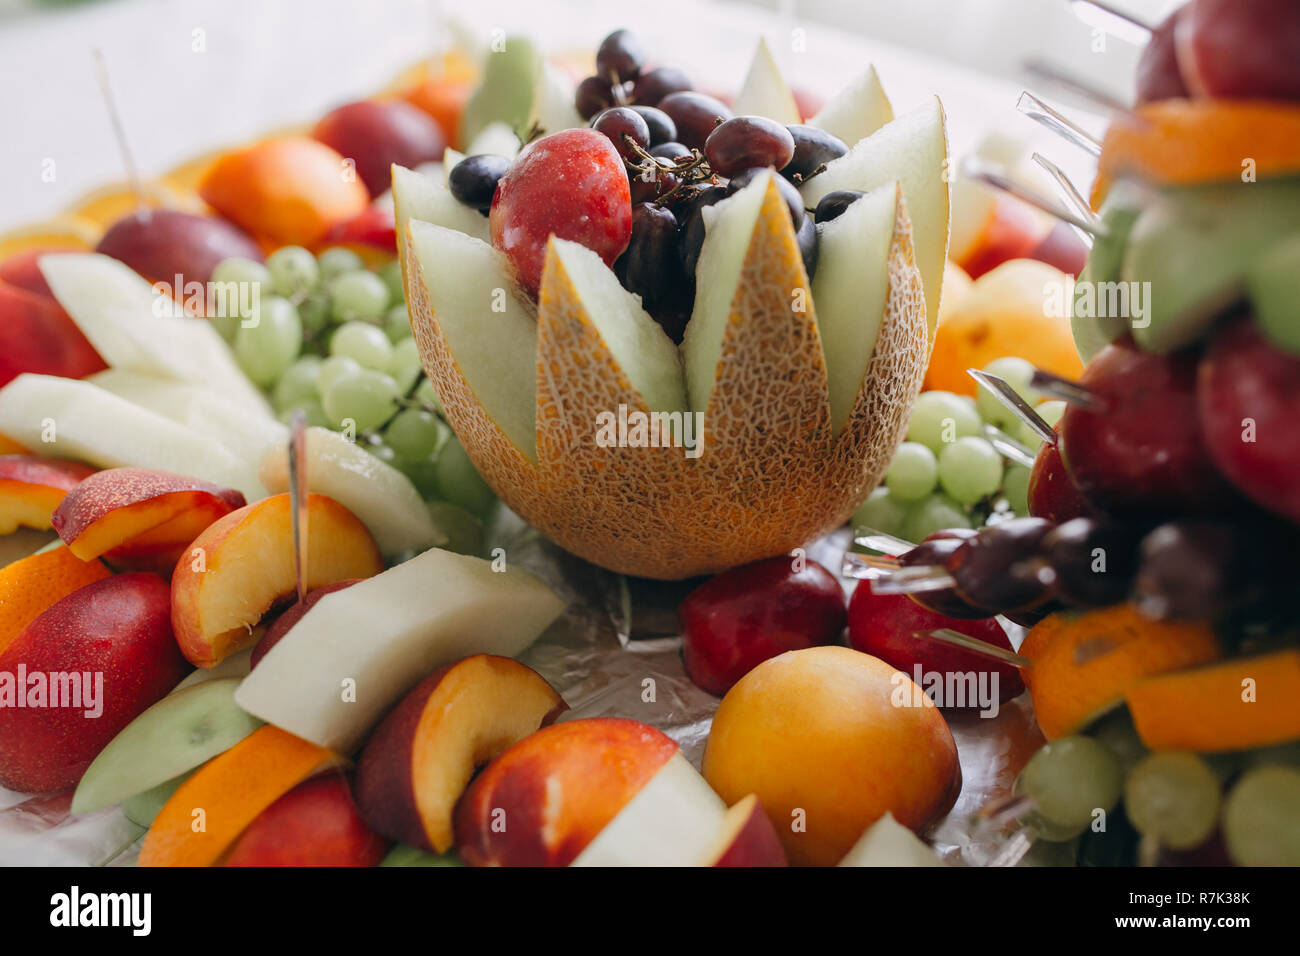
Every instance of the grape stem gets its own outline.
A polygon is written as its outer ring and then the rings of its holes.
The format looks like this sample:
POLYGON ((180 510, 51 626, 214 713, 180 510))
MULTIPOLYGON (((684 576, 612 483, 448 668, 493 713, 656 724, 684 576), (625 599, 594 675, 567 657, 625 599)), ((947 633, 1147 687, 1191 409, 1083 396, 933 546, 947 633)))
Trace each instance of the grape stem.
POLYGON ((409 408, 419 407, 434 414, 435 410, 427 403, 416 401, 414 397, 419 387, 427 377, 422 369, 414 380, 405 395, 393 400, 396 407, 392 414, 376 428, 363 433, 362 437, 370 444, 379 444, 383 433, 401 412, 409 408))

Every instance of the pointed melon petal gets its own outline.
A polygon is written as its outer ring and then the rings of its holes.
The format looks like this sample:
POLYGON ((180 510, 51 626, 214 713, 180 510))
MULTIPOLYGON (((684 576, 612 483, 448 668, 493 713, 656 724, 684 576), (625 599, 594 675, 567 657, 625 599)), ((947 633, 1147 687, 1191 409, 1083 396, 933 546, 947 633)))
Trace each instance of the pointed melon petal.
MULTIPOLYGON (((455 231, 413 219, 408 226, 412 257, 419 265, 419 275, 411 275, 408 262, 408 301, 417 280, 421 286, 429 309, 459 374, 474 400, 490 420, 529 461, 536 461, 536 410, 537 332, 531 306, 510 276, 504 258, 488 244, 455 231)), ((417 334, 425 367, 430 368, 435 360, 422 336, 417 334)), ((437 379, 434 384, 445 407, 453 400, 437 379)))
POLYGON ((839 217, 820 226, 818 270, 812 286, 817 321, 826 361, 828 388, 833 426, 837 435, 849 418, 869 365, 886 308, 889 290, 889 258, 901 189, 895 182, 866 194, 839 217))
POLYGON ((490 241, 488 219, 476 210, 464 205, 454 198, 445 184, 435 178, 395 165, 393 169, 393 190, 394 210, 400 249, 405 243, 405 223, 410 220, 418 220, 461 232, 486 243, 490 241))
POLYGON ((828 164, 826 171, 810 179, 800 190, 810 208, 829 192, 844 189, 870 191, 894 181, 900 182, 911 221, 916 260, 924 284, 930 341, 936 328, 949 235, 949 213, 948 152, 943 109, 937 97, 933 102, 896 119, 853 147, 848 154, 828 164))
MULTIPOLYGON (((588 326, 595 335, 592 345, 607 355, 650 410, 684 410, 687 404, 680 356, 675 345, 656 321, 643 309, 635 296, 626 290, 600 257, 580 244, 552 237, 540 295, 540 306, 554 308, 557 320, 561 317, 588 326)), ((605 359, 605 355, 592 355, 595 360, 605 359)))
POLYGON ((562 71, 548 62, 544 62, 534 109, 533 124, 548 134, 585 125, 575 107, 575 87, 562 71))
POLYGON ((500 155, 512 160, 522 148, 519 137, 511 127, 502 122, 493 122, 484 127, 467 147, 466 155, 480 155, 485 154, 500 155))
POLYGON ((892 106, 881 85, 876 71, 873 65, 865 70, 826 104, 818 114, 809 120, 809 124, 831 133, 851 147, 894 119, 892 106))
POLYGON ((800 124, 802 120, 794 97, 779 69, 765 39, 760 39, 743 84, 732 106, 732 110, 735 116, 750 115, 764 116, 783 124, 800 124))

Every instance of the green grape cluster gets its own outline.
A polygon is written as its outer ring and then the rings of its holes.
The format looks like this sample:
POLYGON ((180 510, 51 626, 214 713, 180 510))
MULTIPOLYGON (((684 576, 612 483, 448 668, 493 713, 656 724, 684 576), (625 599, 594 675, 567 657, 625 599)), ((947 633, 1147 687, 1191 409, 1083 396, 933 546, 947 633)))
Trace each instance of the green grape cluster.
POLYGON ((256 284, 256 306, 245 313, 213 316, 213 323, 231 345, 236 361, 248 377, 266 391, 274 409, 283 422, 300 410, 309 425, 349 431, 373 455, 407 474, 434 511, 440 527, 456 529, 456 541, 470 551, 482 542, 482 518, 496 499, 444 421, 440 401, 423 372, 404 297, 399 263, 392 259, 372 271, 356 253, 342 246, 315 253, 294 245, 274 251, 263 264, 240 258, 226 259, 215 268, 212 281, 256 284))
MULTIPOLYGON (((1036 453, 1042 440, 982 388, 977 399, 939 390, 923 392, 915 403, 904 442, 897 449, 880 488, 876 489, 852 519, 855 526, 868 526, 917 543, 933 531, 950 528, 972 528, 982 526, 994 512, 1027 516, 1030 469, 1020 462, 1005 459, 988 439, 986 426, 992 426, 1036 453)), ((1022 359, 1010 357, 994 360, 985 369, 1005 380, 1053 426, 1064 412, 1064 402, 1044 400, 1030 385, 1033 367, 1022 359)))

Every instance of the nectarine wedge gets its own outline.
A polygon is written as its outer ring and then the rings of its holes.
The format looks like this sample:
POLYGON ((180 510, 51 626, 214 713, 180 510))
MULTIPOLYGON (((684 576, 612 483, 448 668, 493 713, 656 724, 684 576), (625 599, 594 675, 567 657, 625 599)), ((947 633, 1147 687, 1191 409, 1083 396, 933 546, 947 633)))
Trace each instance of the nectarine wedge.
POLYGON ((94 473, 95 469, 79 463, 21 455, 0 455, 0 535, 10 534, 20 526, 38 529, 50 528, 52 515, 70 489, 94 473))
POLYGON ((302 867, 377 866, 386 856, 388 842, 368 827, 355 805, 348 779, 341 774, 327 774, 308 780, 289 791, 264 810, 241 835, 225 859, 225 865, 231 867, 302 867))
POLYGON ((86 561, 106 554, 114 565, 168 572, 202 530, 217 519, 245 505, 244 495, 238 491, 169 472, 139 468, 115 468, 94 473, 68 492, 52 516, 53 527, 76 556, 86 561))
POLYGON ((567 705, 538 673, 510 658, 481 654, 439 668, 417 685, 380 724, 370 738, 358 762, 356 794, 363 816, 379 832, 409 845, 443 854, 453 846, 453 809, 474 773, 510 746, 558 717, 567 705))
MULTIPOLYGON (((255 644, 257 635, 253 629, 271 608, 289 598, 296 588, 290 497, 283 493, 233 511, 207 527, 190 545, 189 554, 178 563, 172 578, 172 622, 180 649, 193 664, 210 668, 230 654, 255 644)), ((349 511, 331 498, 312 494, 307 498, 307 587, 314 588, 342 579, 371 577, 384 566, 378 548, 363 524, 349 511)))
POLYGON ((133 573, 107 578, 79 589, 47 609, 21 632, 0 655, 0 785, 21 792, 42 792, 63 789, 77 782, 96 755, 117 733, 179 681, 186 670, 170 631, 167 583, 154 574, 133 573))
POLYGON ((755 794, 750 794, 728 809, 719 833, 702 860, 702 864, 717 867, 783 867, 788 865, 780 839, 755 794))

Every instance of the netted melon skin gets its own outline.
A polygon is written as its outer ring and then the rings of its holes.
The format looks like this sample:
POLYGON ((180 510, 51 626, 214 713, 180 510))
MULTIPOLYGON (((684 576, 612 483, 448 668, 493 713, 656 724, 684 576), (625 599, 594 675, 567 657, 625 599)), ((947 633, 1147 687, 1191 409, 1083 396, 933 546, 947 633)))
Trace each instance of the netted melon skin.
POLYGON ((630 575, 671 580, 712 573, 797 548, 841 526, 878 484, 904 431, 929 358, 924 296, 912 249, 910 222, 900 199, 888 264, 890 287, 876 347, 847 424, 833 436, 825 364, 809 285, 784 202, 773 183, 765 196, 730 312, 715 383, 705 415, 703 454, 689 459, 681 447, 602 447, 596 442, 599 412, 650 411, 602 342, 555 253, 550 250, 538 299, 537 462, 522 454, 480 407, 448 348, 429 301, 418 261, 408 252, 404 258, 407 299, 422 362, 441 399, 447 419, 483 477, 507 505, 559 546, 603 568, 630 575))

